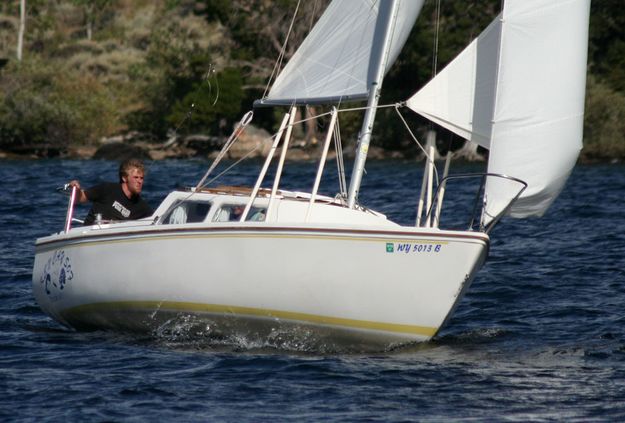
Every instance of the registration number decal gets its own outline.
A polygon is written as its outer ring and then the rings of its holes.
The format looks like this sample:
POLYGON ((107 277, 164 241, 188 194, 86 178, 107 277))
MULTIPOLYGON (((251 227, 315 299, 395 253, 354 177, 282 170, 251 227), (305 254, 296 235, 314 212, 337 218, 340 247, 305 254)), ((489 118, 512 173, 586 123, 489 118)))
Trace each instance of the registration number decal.
POLYGON ((436 243, 386 243, 386 253, 403 253, 407 254, 414 253, 439 253, 442 248, 442 244, 436 243))

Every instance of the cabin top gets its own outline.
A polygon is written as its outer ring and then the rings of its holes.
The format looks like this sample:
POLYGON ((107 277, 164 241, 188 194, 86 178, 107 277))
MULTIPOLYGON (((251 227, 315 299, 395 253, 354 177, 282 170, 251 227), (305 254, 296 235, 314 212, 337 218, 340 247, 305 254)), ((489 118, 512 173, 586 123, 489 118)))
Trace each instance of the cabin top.
POLYGON ((155 211, 153 218, 156 224, 167 225, 174 224, 240 222, 297 223, 307 222, 314 223, 393 225, 383 214, 363 208, 349 209, 342 198, 335 198, 324 196, 315 196, 313 202, 309 193, 286 191, 277 191, 272 199, 270 189, 260 189, 253 202, 249 202, 253 191, 249 188, 226 186, 212 188, 199 190, 187 189, 174 191, 167 196, 155 211))

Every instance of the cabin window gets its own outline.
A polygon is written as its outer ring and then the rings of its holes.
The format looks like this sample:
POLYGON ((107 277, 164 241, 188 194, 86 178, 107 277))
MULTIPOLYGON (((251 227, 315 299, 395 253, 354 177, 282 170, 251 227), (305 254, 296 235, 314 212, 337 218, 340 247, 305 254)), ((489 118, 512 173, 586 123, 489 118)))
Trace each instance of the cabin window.
MULTIPOLYGON (((242 214, 245 208, 245 205, 233 204, 228 205, 224 205, 219 209, 218 209, 213 218, 213 221, 218 222, 232 222, 239 221, 242 214)), ((266 208, 252 207, 245 221, 264 221, 266 214, 266 208)))
POLYGON ((211 206, 211 202, 187 201, 181 201, 165 215, 162 221, 163 224, 171 224, 194 223, 203 222, 210 211, 211 206))

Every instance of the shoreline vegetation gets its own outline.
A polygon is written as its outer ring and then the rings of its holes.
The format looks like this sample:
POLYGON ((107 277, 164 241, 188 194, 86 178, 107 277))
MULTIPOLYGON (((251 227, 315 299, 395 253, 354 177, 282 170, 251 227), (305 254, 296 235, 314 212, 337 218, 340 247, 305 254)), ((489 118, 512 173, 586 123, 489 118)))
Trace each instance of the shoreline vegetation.
MULTIPOLYGON (((213 158, 223 146, 233 127, 265 90, 295 11, 297 0, 160 0, 150 1, 110 0, 18 0, 0 5, 0 159, 40 158, 117 159, 132 155, 154 160, 173 158, 213 158)), ((625 10, 612 0, 592 3, 583 150, 578 161, 582 163, 619 163, 625 161, 625 10)), ((435 24, 435 2, 427 1, 403 52, 386 77, 381 105, 403 101, 431 78, 433 66, 441 69, 498 14, 501 0, 449 0, 441 8, 438 30, 435 24), (432 48, 437 30, 440 34, 437 60, 433 60, 432 48)), ((369 159, 424 159, 417 146, 392 107, 379 109, 369 159)), ((284 110, 256 109, 254 120, 228 154, 227 158, 258 157, 266 153, 284 110)), ((399 111, 422 144, 429 130, 435 130, 438 157, 453 151, 453 158, 468 161, 484 161, 487 154, 441 128, 436 128, 411 112, 399 111)), ((307 119, 328 111, 321 107, 299 108, 301 124, 295 129, 288 160, 310 160, 318 158, 317 150, 324 135, 324 118, 311 125, 307 119)), ((286 62, 330 0, 318 0, 301 3, 285 53, 286 62)), ((353 155, 361 118, 358 112, 341 113, 341 135, 345 156, 353 155)))

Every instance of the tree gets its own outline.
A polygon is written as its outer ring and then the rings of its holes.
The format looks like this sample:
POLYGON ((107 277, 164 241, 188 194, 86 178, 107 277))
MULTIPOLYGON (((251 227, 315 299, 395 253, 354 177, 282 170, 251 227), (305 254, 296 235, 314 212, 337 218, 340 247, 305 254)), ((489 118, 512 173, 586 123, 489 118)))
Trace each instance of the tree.
MULTIPOLYGON (((205 0, 202 14, 210 21, 218 20, 228 28, 234 43, 232 64, 243 69, 245 80, 243 89, 249 92, 250 97, 259 98, 268 87, 280 69, 275 66, 278 58, 283 56, 278 64, 284 65, 292 56, 323 12, 330 0, 320 0, 299 2, 295 0, 237 0, 233 1, 217 0, 205 0)), ((307 120, 305 131, 300 131, 305 137, 307 144, 315 143, 318 137, 315 120, 307 120)), ((317 114, 314 107, 309 107, 304 113, 306 117, 317 114)))
POLYGON ((114 6, 115 0, 73 0, 74 4, 83 8, 85 16, 85 22, 87 39, 91 41, 92 39, 94 27, 96 27, 102 14, 114 6))
POLYGON ((243 96, 241 88, 242 82, 240 71, 235 68, 228 68, 215 75, 207 75, 206 78, 194 84, 182 100, 177 101, 173 106, 171 114, 167 117, 167 121, 175 127, 184 122, 186 131, 205 131, 220 135, 224 135, 223 131, 230 131, 230 124, 239 118, 243 96))
POLYGON ((605 82, 618 91, 625 93, 625 13, 620 0, 603 0, 591 2, 591 13, 589 53, 589 68, 592 74, 596 75, 600 81, 605 82))
POLYGON ((22 60, 23 48, 23 44, 25 28, 26 20, 26 0, 20 0, 20 17, 18 34, 17 51, 17 60, 20 61, 22 60))
POLYGON ((230 106, 222 103, 233 100, 238 112, 241 107, 240 95, 235 93, 243 84, 239 71, 235 73, 227 68, 230 41, 221 36, 222 29, 217 25, 210 24, 190 11, 180 7, 164 7, 159 10, 151 24, 148 50, 143 64, 135 67, 133 77, 143 94, 143 105, 129 117, 129 124, 136 129, 149 132, 163 138, 173 126, 183 132, 194 130, 212 130, 220 128, 214 119, 226 119, 225 127, 231 118, 231 111, 223 112, 230 106), (194 109, 190 120, 186 117, 188 112, 194 109), (236 90, 231 84, 238 84, 236 90), (211 106, 216 99, 216 104, 211 106))

